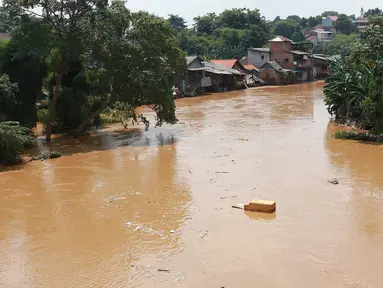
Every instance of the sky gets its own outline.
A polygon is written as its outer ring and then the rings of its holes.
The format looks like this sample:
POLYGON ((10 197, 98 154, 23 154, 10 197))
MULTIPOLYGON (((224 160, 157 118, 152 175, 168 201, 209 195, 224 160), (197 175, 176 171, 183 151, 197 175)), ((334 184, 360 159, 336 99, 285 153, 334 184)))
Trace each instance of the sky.
POLYGON ((302 17, 306 17, 320 14, 324 11, 338 11, 345 14, 350 15, 354 14, 359 17, 361 6, 366 10, 377 7, 383 10, 383 0, 301 0, 266 0, 262 1, 258 0, 195 0, 188 1, 182 0, 127 0, 127 6, 130 10, 135 11, 144 10, 162 17, 167 17, 168 14, 178 14, 187 21, 189 25, 193 25, 193 18, 197 16, 212 12, 219 13, 226 9, 239 8, 259 9, 261 13, 267 20, 272 20, 277 16, 284 18, 290 15, 297 15, 302 17))

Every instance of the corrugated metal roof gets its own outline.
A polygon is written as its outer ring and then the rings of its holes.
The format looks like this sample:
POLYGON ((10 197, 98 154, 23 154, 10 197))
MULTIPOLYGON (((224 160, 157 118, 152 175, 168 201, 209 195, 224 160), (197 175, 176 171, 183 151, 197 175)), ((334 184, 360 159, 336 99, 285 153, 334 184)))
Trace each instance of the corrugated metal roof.
POLYGON ((203 62, 203 64, 204 66, 209 68, 217 72, 215 73, 218 74, 223 74, 228 75, 232 74, 237 75, 244 75, 244 74, 235 69, 232 69, 227 67, 223 65, 218 64, 209 62, 203 62), (228 72, 228 74, 226 73, 218 73, 218 71, 224 72, 228 72))
POLYGON ((223 60, 218 59, 214 59, 209 61, 212 63, 222 65, 228 68, 233 68, 236 63, 239 60, 235 59, 223 60))
POLYGON ((261 70, 267 70, 265 69, 263 68, 268 65, 272 67, 273 69, 278 71, 282 71, 284 69, 275 61, 267 61, 266 63, 262 65, 261 70))
POLYGON ((294 51, 287 51, 290 53, 297 55, 310 55, 310 53, 305 52, 297 50, 292 50, 294 51))
POLYGON ((270 48, 249 48, 248 50, 258 51, 259 52, 270 52, 270 48))

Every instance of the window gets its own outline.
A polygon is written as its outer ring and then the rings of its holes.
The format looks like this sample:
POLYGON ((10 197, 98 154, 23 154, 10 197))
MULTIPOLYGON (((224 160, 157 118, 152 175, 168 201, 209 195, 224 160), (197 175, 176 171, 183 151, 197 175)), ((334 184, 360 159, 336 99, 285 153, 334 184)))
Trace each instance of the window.
POLYGON ((264 58, 264 55, 261 55, 261 60, 264 60, 265 56, 264 58))
POLYGON ((284 61, 286 63, 290 60, 287 58, 285 58, 284 61))

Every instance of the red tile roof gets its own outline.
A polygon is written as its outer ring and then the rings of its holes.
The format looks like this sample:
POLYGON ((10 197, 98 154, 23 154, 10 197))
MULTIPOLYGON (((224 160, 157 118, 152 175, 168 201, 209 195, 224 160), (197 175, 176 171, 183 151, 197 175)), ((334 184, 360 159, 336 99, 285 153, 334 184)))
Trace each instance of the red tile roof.
POLYGON ((334 22, 336 22, 338 18, 338 16, 327 16, 334 22))
POLYGON ((251 64, 247 65, 244 65, 244 67, 248 70, 253 70, 258 68, 254 65, 252 64, 251 64))
POLYGON ((215 60, 210 60, 210 62, 215 64, 224 66, 228 68, 233 68, 237 61, 238 61, 237 59, 223 60, 213 59, 215 60))

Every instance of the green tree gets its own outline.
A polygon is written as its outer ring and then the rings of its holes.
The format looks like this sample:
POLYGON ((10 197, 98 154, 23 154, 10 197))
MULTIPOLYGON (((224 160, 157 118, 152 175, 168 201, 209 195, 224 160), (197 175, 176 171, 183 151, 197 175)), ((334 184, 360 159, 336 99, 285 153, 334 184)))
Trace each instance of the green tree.
POLYGON ((308 19, 304 17, 303 17, 299 23, 299 24, 303 29, 308 27, 308 19))
POLYGON ((55 87, 52 99, 49 102, 49 121, 47 127, 46 140, 50 141, 54 122, 56 117, 56 106, 61 94, 62 77, 67 73, 68 65, 73 59, 77 59, 83 54, 88 51, 89 40, 88 36, 92 28, 92 24, 101 20, 95 18, 95 11, 106 7, 108 1, 102 0, 94 0, 78 1, 74 2, 69 0, 57 1, 34 0, 30 1, 21 1, 5 0, 6 7, 12 11, 11 16, 23 19, 30 19, 32 14, 42 20, 34 22, 34 28, 24 26, 24 37, 17 37, 18 45, 25 47, 25 54, 29 53, 29 49, 35 50, 43 58, 47 58, 52 51, 58 51, 59 56, 57 62, 52 65, 51 69, 55 76, 55 87), (33 11, 42 11, 41 15, 33 11), (33 37, 38 34, 38 41, 33 37))
POLYGON ((291 40, 295 42, 299 42, 306 41, 306 38, 300 30, 300 26, 298 25, 295 30, 295 31, 292 35, 291 40))
POLYGON ((1 75, 0 76, 0 121, 3 121, 8 120, 9 115, 8 117, 9 112, 13 110, 16 106, 17 102, 15 94, 17 91, 17 84, 13 83, 10 82, 9 77, 7 74, 3 74, 1 75))
POLYGON ((340 14, 335 24, 335 27, 337 31, 342 33, 348 35, 353 32, 353 24, 352 22, 347 15, 343 14, 340 14))
POLYGON ((298 25, 302 19, 297 15, 291 15, 287 17, 286 20, 290 20, 295 21, 298 25))
POLYGON ((296 26, 296 22, 291 20, 282 20, 275 23, 273 30, 273 34, 276 35, 283 36, 289 38, 291 38, 293 34, 295 31, 296 26))
POLYGON ((195 30, 200 33, 212 34, 213 32, 216 28, 217 22, 216 24, 217 19, 217 15, 214 13, 208 13, 208 14, 201 16, 195 17, 194 20, 194 25, 193 25, 195 30))
POLYGON ((13 26, 9 12, 4 8, 6 7, 0 7, 0 33, 7 33, 11 32, 13 26))
POLYGON ((172 28, 165 20, 143 12, 131 13, 125 6, 123 1, 114 1, 102 14, 104 19, 94 24, 91 36, 93 40, 90 46, 90 53, 88 62, 92 64, 89 73, 89 82, 92 83, 91 90, 93 95, 99 96, 101 105, 77 128, 77 135, 81 134, 84 128, 88 126, 92 119, 99 116, 104 109, 111 106, 117 101, 125 103, 131 108, 134 121, 142 121, 149 126, 148 121, 141 115, 134 114, 135 108, 146 104, 156 112, 157 125, 161 125, 165 122, 173 124, 177 121, 175 114, 175 105, 171 90, 173 76, 178 74, 182 75, 186 69, 185 56, 178 44, 172 28))
POLYGON ((356 43, 352 48, 349 56, 333 64, 324 90, 325 94, 325 100, 328 110, 335 118, 339 122, 351 124, 355 124, 364 129, 371 129, 377 133, 383 133, 383 63, 382 59, 383 51, 383 45, 381 40, 383 35, 383 16, 371 17, 371 25, 364 30, 360 35, 360 43, 356 43))
POLYGON ((367 17, 365 18, 369 17, 382 14, 383 12, 381 9, 377 8, 373 9, 369 9, 366 13, 365 11, 364 17, 367 17))
POLYGON ((173 28, 177 31, 179 31, 185 29, 187 27, 186 22, 184 19, 185 18, 180 17, 179 15, 169 14, 168 21, 173 28))
POLYGON ((349 55, 353 46, 358 40, 358 38, 356 34, 344 35, 346 34, 339 34, 335 35, 333 40, 325 43, 324 48, 324 53, 328 55, 340 55, 344 57, 349 55))
POLYGON ((335 11, 324 11, 321 16, 323 17, 334 16, 339 16, 339 13, 335 11))
POLYGON ((322 17, 320 16, 315 16, 317 17, 311 16, 308 19, 308 27, 313 27, 318 25, 322 23, 322 17))

